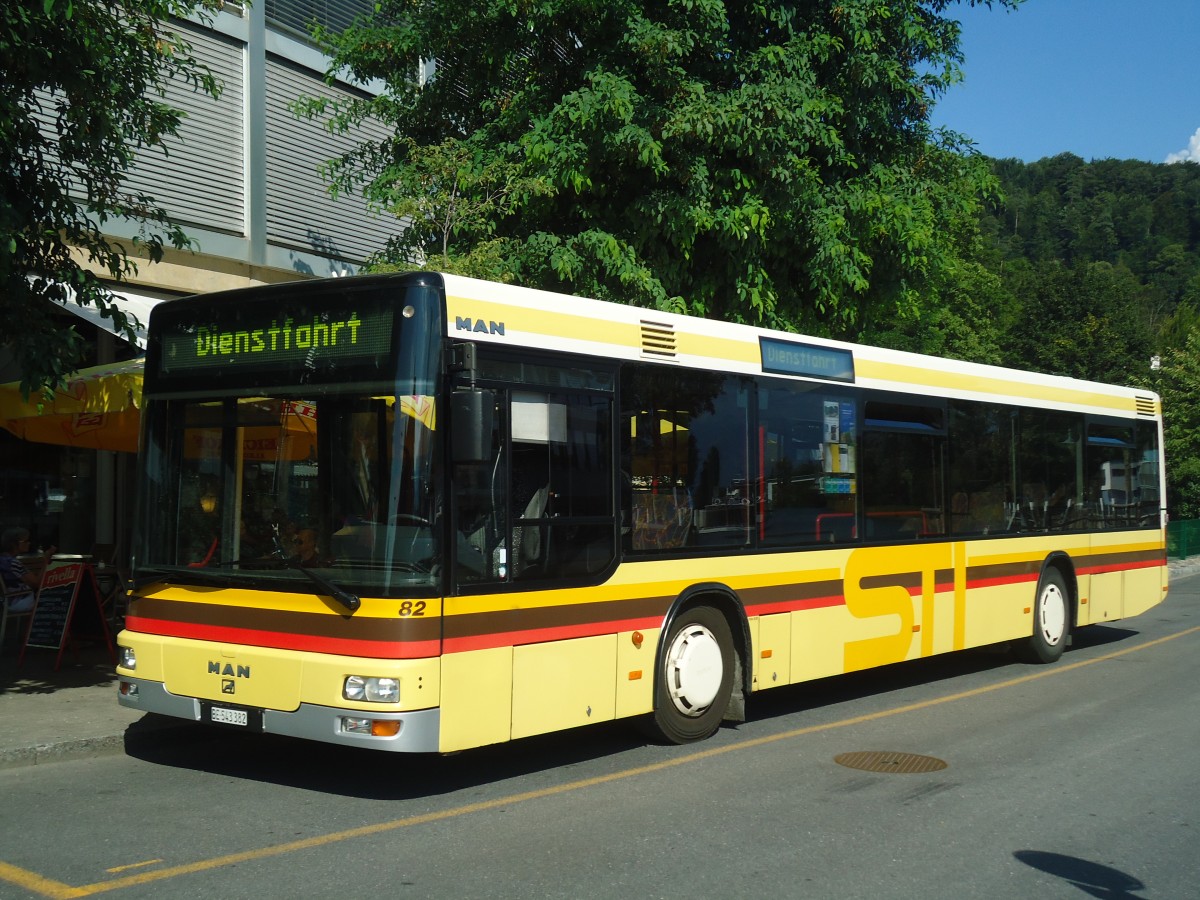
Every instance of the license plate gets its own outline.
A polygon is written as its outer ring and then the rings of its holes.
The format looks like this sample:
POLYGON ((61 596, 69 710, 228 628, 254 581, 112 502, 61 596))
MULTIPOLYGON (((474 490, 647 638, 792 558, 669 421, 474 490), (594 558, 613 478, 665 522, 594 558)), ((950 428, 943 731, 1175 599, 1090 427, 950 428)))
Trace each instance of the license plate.
POLYGON ((211 710, 211 720, 215 723, 225 724, 246 727, 249 722, 248 713, 244 710, 213 707, 211 710))
POLYGON ((262 709, 252 708, 243 708, 217 705, 212 703, 201 702, 201 722, 223 725, 228 725, 253 731, 264 731, 264 715, 262 709))

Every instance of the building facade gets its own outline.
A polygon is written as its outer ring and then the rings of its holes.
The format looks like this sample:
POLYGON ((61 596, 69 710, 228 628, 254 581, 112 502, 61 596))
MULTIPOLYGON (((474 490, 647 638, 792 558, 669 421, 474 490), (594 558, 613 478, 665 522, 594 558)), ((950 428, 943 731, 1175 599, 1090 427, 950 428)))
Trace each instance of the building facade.
MULTIPOLYGON (((270 0, 243 6, 228 2, 210 23, 172 22, 224 86, 218 100, 180 83, 170 88, 166 101, 187 113, 177 139, 169 143, 169 154, 145 155, 132 172, 130 186, 149 194, 178 221, 195 244, 191 253, 168 249, 161 263, 140 262, 138 273, 115 289, 120 303, 144 325, 155 302, 175 296, 291 280, 352 274, 394 231, 394 219, 374 215, 357 196, 330 197, 320 171, 322 164, 354 145, 386 134, 381 127, 347 135, 331 135, 320 123, 295 117, 290 105, 302 95, 338 97, 361 88, 324 83, 327 59, 306 38, 306 24, 314 20, 332 28, 345 27, 356 15, 374 8, 371 0, 270 0)), ((132 454, 26 442, 0 429, 0 530, 18 524, 31 530, 35 546, 55 546, 64 552, 86 553, 96 546, 126 547, 135 460, 132 454)), ((61 311, 64 327, 73 327, 90 341, 92 365, 140 356, 145 343, 133 344, 108 332, 91 310, 69 305, 61 311)), ((0 383, 19 379, 21 372, 0 353, 0 383)), ((136 233, 132 224, 123 232, 120 225, 107 228, 115 239, 130 238, 136 233)))

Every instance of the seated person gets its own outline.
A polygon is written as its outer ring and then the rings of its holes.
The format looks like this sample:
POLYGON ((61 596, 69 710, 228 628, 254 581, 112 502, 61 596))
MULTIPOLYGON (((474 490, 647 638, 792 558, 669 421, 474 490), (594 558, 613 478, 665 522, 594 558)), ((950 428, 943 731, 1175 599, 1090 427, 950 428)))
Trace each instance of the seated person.
POLYGON ((296 551, 291 560, 303 567, 321 566, 326 564, 319 555, 317 547, 317 533, 315 529, 306 527, 298 530, 293 541, 296 551))
MULTIPOLYGON (((9 611, 14 613, 27 611, 32 609, 40 582, 40 575, 28 571, 17 555, 24 553, 28 553, 30 549, 30 535, 28 530, 20 527, 14 527, 5 531, 0 539, 0 576, 3 580, 7 603, 9 611)), ((48 560, 55 548, 51 548, 44 554, 48 560)))

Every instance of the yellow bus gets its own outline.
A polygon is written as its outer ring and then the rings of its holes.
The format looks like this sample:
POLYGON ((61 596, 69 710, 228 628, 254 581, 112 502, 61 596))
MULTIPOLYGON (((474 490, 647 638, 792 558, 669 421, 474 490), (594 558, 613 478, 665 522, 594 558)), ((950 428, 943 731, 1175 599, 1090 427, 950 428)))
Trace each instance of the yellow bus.
POLYGON ((1076 628, 1135 615, 1162 601, 1167 585, 1160 402, 1151 392, 836 342, 433 273, 411 273, 286 284, 167 301, 150 316, 130 604, 120 641, 119 702, 127 707, 235 728, 403 752, 448 752, 619 718, 637 718, 668 742, 698 741, 743 714, 755 691, 976 646, 1008 642, 1030 662, 1056 661, 1076 628))

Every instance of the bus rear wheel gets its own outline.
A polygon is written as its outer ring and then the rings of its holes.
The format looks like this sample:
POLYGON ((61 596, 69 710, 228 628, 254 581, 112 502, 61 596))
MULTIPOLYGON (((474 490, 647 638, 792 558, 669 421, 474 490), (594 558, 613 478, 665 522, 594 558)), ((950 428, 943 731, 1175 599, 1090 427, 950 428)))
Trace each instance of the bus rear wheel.
POLYGON ((1047 568, 1039 582, 1033 610, 1033 631, 1030 637, 1021 640, 1014 647, 1019 658, 1027 662, 1040 663, 1051 663, 1057 661, 1063 654, 1067 641, 1070 621, 1069 604, 1069 592, 1062 574, 1056 568, 1047 568))
POLYGON ((719 727, 732 694, 734 673, 734 652, 730 628, 724 615, 711 607, 701 606, 685 610, 679 614, 669 628, 663 645, 655 693, 655 706, 649 729, 652 735, 670 743, 681 744, 702 740, 712 735, 719 727))

